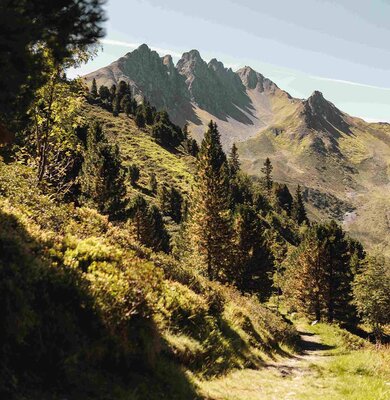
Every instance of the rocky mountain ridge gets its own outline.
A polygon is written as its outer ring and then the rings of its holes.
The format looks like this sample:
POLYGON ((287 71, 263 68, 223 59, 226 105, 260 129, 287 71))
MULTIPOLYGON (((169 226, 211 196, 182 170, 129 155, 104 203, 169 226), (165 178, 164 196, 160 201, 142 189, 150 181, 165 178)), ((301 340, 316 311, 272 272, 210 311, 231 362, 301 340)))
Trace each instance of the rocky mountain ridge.
POLYGON ((298 183, 304 186, 311 216, 316 219, 335 217, 358 238, 369 244, 377 244, 390 253, 390 123, 369 123, 344 113, 316 90, 307 100, 294 98, 260 73, 247 66, 235 72, 214 58, 207 63, 196 49, 186 52, 175 65, 170 55, 161 57, 146 45, 141 46, 108 66, 86 76, 85 81, 90 85, 94 77, 99 85, 110 86, 124 80, 130 84, 135 97, 139 100, 145 97, 159 109, 166 109, 174 122, 181 126, 188 122, 191 135, 200 140, 207 125, 211 119, 217 122, 225 149, 228 150, 233 142, 237 143, 244 170, 254 176, 262 176, 261 168, 265 158, 269 156, 274 166, 274 179, 294 187, 298 183))

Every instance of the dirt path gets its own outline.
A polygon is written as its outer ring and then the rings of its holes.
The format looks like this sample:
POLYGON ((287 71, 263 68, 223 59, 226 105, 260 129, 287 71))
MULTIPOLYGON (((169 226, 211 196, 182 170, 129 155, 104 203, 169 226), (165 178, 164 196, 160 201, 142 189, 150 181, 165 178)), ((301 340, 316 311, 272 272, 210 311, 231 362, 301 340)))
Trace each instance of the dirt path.
POLYGON ((316 383, 316 377, 318 370, 318 366, 322 361, 326 361, 326 357, 330 356, 326 353, 333 348, 321 343, 321 336, 307 332, 300 331, 301 343, 302 350, 301 354, 279 362, 273 362, 268 364, 267 368, 274 371, 280 378, 289 378, 287 383, 290 390, 286 391, 283 385, 278 384, 284 396, 283 399, 287 400, 296 398, 295 396, 299 394, 306 385, 308 380, 311 381, 312 386, 320 390, 324 388, 321 383, 316 383))
POLYGON ((328 352, 332 347, 322 344, 320 336, 304 331, 300 332, 302 352, 299 355, 279 361, 269 362, 264 369, 258 371, 252 370, 237 371, 228 378, 216 382, 216 385, 210 385, 209 399, 218 400, 278 400, 317 399, 332 399, 335 394, 332 382, 328 381, 325 386, 323 381, 320 377, 320 365, 324 362, 330 361, 331 357, 328 352))

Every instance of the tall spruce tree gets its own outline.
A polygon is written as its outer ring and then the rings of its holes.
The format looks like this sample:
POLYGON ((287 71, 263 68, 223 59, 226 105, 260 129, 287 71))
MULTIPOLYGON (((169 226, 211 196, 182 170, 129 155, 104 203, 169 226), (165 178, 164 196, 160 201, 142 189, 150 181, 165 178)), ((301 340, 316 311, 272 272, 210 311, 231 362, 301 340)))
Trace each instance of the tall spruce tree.
POLYGON ((352 297, 352 283, 354 275, 357 271, 355 256, 359 259, 364 256, 359 251, 358 246, 347 238, 341 228, 332 220, 331 222, 323 225, 314 224, 305 234, 301 243, 297 248, 287 259, 284 285, 284 293, 288 301, 306 315, 313 315, 318 319, 325 319, 331 322, 335 320, 347 322, 353 322, 356 313, 351 305, 352 297))
POLYGON ((194 246, 194 253, 200 256, 200 261, 205 268, 207 276, 212 280, 216 279, 225 280, 230 273, 232 244, 232 225, 229 207, 229 185, 227 177, 227 161, 221 145, 219 132, 215 123, 211 121, 205 134, 198 157, 198 161, 195 192, 193 197, 192 210, 192 239, 194 246))
POLYGON ((163 220, 159 209, 155 206, 150 207, 145 199, 139 194, 133 201, 130 209, 130 213, 133 223, 135 237, 139 242, 156 251, 162 251, 169 252, 169 237, 165 228, 163 220))
POLYGON ((300 185, 298 185, 297 188, 293 201, 291 215, 294 220, 300 225, 304 223, 309 221, 307 216, 306 211, 304 204, 300 185))
POLYGON ((262 301, 267 300, 272 292, 272 285, 273 257, 267 247, 263 234, 263 226, 254 208, 248 205, 240 205, 236 211, 235 220, 236 243, 237 249, 236 253, 237 259, 236 261, 237 269, 234 273, 233 279, 242 291, 257 294, 262 301))
POLYGON ((285 210, 287 214, 287 215, 291 215, 292 208, 293 204, 293 198, 286 184, 276 184, 278 183, 274 184, 273 193, 273 199, 275 207, 279 210, 285 210))
POLYGON ((240 164, 237 146, 235 145, 237 144, 233 143, 231 150, 229 154, 228 165, 229 163, 229 170, 232 177, 236 176, 240 169, 240 164))
POLYGON ((94 98, 98 97, 98 92, 97 87, 96 80, 97 79, 93 78, 92 84, 90 92, 92 97, 94 98))
POLYGON ((263 172, 264 176, 264 183, 268 198, 270 199, 273 185, 272 174, 273 167, 271 162, 269 158, 267 157, 265 161, 261 170, 263 172))
POLYGON ((115 220, 124 218, 127 204, 126 198, 125 174, 121 162, 118 146, 109 144, 99 123, 94 123, 88 130, 81 177, 80 181, 81 201, 85 203, 96 207, 100 213, 109 215, 110 219, 115 220))

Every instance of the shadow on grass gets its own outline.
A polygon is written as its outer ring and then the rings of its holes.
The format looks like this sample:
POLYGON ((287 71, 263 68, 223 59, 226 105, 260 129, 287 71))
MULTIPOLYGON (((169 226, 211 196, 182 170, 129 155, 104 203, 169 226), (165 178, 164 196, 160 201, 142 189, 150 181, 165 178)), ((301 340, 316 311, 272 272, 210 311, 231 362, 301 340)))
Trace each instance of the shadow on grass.
POLYGON ((98 304, 88 288, 88 283, 82 272, 63 266, 59 256, 54 265, 48 257, 43 257, 47 244, 36 241, 14 215, 6 214, 0 210, 0 321, 0 397, 8 399, 34 398, 47 399, 55 398, 121 400, 156 400, 164 398, 189 400, 198 399, 195 389, 179 365, 168 361, 158 353, 158 343, 162 338, 152 320, 139 317, 133 318, 125 329, 118 334, 104 322, 98 304))

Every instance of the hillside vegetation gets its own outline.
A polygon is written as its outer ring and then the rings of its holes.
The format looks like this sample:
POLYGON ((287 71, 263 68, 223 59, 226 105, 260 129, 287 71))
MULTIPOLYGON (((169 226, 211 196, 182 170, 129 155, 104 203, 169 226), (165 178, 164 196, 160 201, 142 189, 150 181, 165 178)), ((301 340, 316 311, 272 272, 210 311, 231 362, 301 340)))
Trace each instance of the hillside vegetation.
MULTIPOLYGON (((252 178, 243 171, 241 154, 235 142, 226 152, 217 122, 210 120, 200 143, 195 140, 188 125, 178 126, 162 107, 178 100, 170 89, 192 83, 187 95, 223 118, 247 119, 251 104, 243 85, 277 97, 271 105, 263 95, 258 98, 266 112, 279 108, 287 119, 299 112, 309 130, 325 127, 335 133, 354 131, 344 115, 318 93, 306 102, 297 102, 261 75, 245 68, 237 75, 214 59, 206 65, 196 50, 185 54, 177 73, 170 58, 159 59, 144 45, 138 51, 155 71, 162 72, 162 82, 149 86, 150 93, 166 91, 159 110, 132 83, 123 79, 108 87, 93 79, 88 89, 81 79, 67 79, 66 70, 91 58, 91 47, 102 35, 103 8, 100 0, 66 0, 51 7, 35 0, 0 8, 0 16, 6 16, 2 45, 8 55, 0 65, 0 73, 8 89, 0 94, 0 397, 13 400, 71 400, 243 399, 282 396, 316 397, 314 378, 320 381, 320 398, 361 399, 361 395, 384 400, 388 376, 386 343, 389 337, 390 277, 389 261, 382 253, 368 253, 360 242, 348 236, 335 220, 319 223, 310 220, 306 206, 307 190, 300 185, 288 185, 274 178, 274 162, 267 156, 257 162, 261 175, 252 178), (221 90, 214 79, 223 80, 230 90, 221 90), (207 83, 207 97, 202 92, 202 73, 207 83), (231 107, 232 98, 241 102, 243 109, 231 107), (289 378, 294 379, 294 391, 287 393, 289 378), (319 357, 329 354, 328 363, 319 361, 319 357), (295 106, 284 108, 285 100, 295 106), (169 67, 169 80, 163 73, 169 67)), ((342 141, 335 143, 325 131, 318 141, 309 132, 294 144, 303 157, 302 174, 310 163, 310 151, 327 152, 327 148, 341 146, 342 141)), ((279 138, 281 148, 288 149, 285 133, 275 128, 263 136, 271 151, 273 134, 279 138)), ((354 213, 333 194, 325 201, 348 213, 351 222, 354 213)), ((357 163, 362 163, 364 149, 353 150, 349 142, 343 147, 357 163)), ((341 165, 340 173, 330 177, 337 186, 345 167, 341 165)), ((377 184, 386 183, 386 174, 376 174, 377 184)), ((135 65, 140 78, 147 79, 148 73, 135 65)), ((314 190, 310 195, 321 204, 321 194, 314 190)), ((372 163, 367 163, 367 174, 373 174, 372 163)), ((377 152, 387 153, 378 143, 377 152)))
POLYGON ((293 348, 297 340, 296 330, 281 318, 260 304, 256 298, 243 296, 234 289, 209 281, 167 255, 153 253, 132 239, 132 233, 124 227, 117 227, 108 222, 107 218, 90 209, 56 202, 49 194, 44 194, 33 184, 35 177, 31 169, 15 164, 7 165, 2 162, 0 166, 1 244, 1 289, 3 302, 1 362, 1 392, 8 398, 73 398, 158 399, 165 398, 192 399, 196 397, 193 376, 203 379, 223 374, 235 368, 258 368, 267 361, 293 348))

